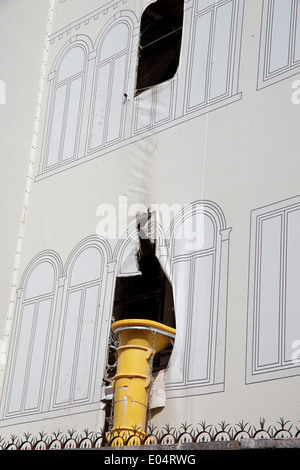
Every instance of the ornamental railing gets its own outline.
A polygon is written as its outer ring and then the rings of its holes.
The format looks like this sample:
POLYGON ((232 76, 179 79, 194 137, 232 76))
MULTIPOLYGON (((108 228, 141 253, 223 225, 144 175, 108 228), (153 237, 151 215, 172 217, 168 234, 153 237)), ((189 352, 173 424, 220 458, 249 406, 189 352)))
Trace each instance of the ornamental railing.
POLYGON ((96 432, 85 430, 81 433, 74 430, 69 430, 65 433, 61 432, 55 432, 52 434, 40 433, 36 436, 26 433, 21 437, 12 434, 8 440, 0 437, 0 450, 44 450, 59 449, 63 450, 80 449, 92 449, 115 446, 129 446, 144 445, 149 446, 158 445, 163 446, 194 443, 201 443, 229 441, 238 441, 250 439, 295 439, 300 438, 300 427, 287 420, 281 418, 273 425, 267 425, 265 419, 260 419, 257 426, 251 424, 247 422, 242 421, 234 425, 228 424, 223 421, 216 426, 201 422, 196 426, 186 424, 182 424, 179 429, 167 425, 160 429, 152 426, 148 426, 148 431, 146 436, 142 438, 139 432, 131 432, 127 438, 124 434, 117 436, 112 440, 108 441, 107 436, 107 432, 103 431, 96 432))

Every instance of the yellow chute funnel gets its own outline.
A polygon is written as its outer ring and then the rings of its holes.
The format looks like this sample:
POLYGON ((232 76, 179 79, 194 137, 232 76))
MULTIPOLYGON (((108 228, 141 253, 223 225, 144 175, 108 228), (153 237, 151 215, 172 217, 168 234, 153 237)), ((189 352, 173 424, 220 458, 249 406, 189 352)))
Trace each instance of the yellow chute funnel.
POLYGON ((122 443, 133 435, 144 439, 146 426, 148 401, 149 388, 151 380, 151 363, 155 353, 162 351, 168 347, 175 337, 175 329, 151 320, 128 319, 115 322, 112 326, 112 331, 118 335, 120 345, 117 351, 117 371, 113 380, 114 392, 114 405, 113 424, 112 429, 109 434, 109 438, 112 446, 124 445, 122 443))

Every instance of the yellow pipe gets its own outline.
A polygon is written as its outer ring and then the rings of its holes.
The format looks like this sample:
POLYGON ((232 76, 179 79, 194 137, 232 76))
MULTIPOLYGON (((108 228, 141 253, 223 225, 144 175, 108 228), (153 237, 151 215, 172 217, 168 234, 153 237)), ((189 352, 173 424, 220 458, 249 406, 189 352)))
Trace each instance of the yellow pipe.
POLYGON ((120 342, 120 346, 117 350, 117 371, 113 380, 114 392, 114 405, 113 426, 110 432, 109 437, 112 446, 122 445, 125 440, 134 435, 145 437, 149 388, 151 379, 151 362, 155 354, 170 346, 170 341, 175 338, 175 329, 151 320, 128 319, 115 322, 112 326, 112 331, 117 334, 120 342))

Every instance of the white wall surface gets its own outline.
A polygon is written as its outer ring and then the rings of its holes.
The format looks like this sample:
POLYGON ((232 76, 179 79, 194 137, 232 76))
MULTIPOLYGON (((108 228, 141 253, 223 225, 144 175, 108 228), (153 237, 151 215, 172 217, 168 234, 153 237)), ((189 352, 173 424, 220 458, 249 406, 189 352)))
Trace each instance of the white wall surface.
MULTIPOLYGON (((49 5, 48 0, 29 0, 25 1, 11 0, 2 0, 0 7, 0 55, 1 59, 0 78, 5 84, 5 103, 0 103, 0 124, 1 146, 0 150, 1 198, 0 208, 1 214, 0 248, 1 252, 0 287, 0 341, 4 341, 6 332, 6 319, 13 313, 14 305, 10 302, 14 302, 16 275, 20 258, 19 253, 22 248, 20 236, 23 232, 24 208, 27 204, 26 191, 29 187, 31 170, 30 160, 33 155, 34 133, 40 97, 40 83, 43 66, 43 60, 46 56, 45 43, 49 5)), ((1 367, 6 360, 2 353, 0 359, 1 367)), ((1 354, 4 346, 1 342, 1 354)))

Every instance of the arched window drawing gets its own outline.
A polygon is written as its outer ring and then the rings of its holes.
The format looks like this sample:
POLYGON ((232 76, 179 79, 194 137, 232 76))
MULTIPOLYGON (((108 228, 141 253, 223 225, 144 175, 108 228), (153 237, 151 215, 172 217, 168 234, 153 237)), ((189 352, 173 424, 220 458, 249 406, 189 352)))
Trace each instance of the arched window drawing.
POLYGON ((172 269, 172 281, 174 296, 176 320, 176 338, 170 366, 167 376, 167 384, 168 396, 179 396, 192 395, 223 390, 224 376, 225 329, 226 311, 227 270, 229 235, 230 229, 225 229, 225 219, 216 205, 208 203, 196 203, 184 209, 175 220, 170 239, 170 246, 172 269))
POLYGON ((109 144, 119 141, 122 137, 125 106, 126 100, 124 96, 126 89, 129 48, 131 36, 131 29, 129 23, 121 20, 109 29, 99 43, 93 97, 92 112, 90 126, 89 148, 91 151, 109 144))
POLYGON ((56 256, 46 254, 38 257, 32 264, 25 277, 23 289, 19 290, 19 312, 11 366, 11 371, 6 404, 6 416, 37 412, 42 410, 44 389, 45 385, 50 344, 51 332, 55 307, 57 287, 57 282, 59 271, 59 262, 56 256))
POLYGON ((105 257, 101 248, 95 243, 83 243, 80 249, 72 257, 68 268, 63 313, 62 317, 63 321, 60 330, 60 336, 58 358, 56 366, 56 377, 54 406, 61 406, 67 404, 72 404, 88 402, 91 398, 95 366, 97 362, 97 354, 96 350, 99 328, 101 324, 100 312, 101 308, 101 289, 103 282, 105 262, 105 257))
MULTIPOLYGON (((157 0, 146 4, 143 17, 139 19, 132 9, 116 11, 107 9, 107 21, 95 42, 88 35, 90 22, 87 18, 85 24, 87 33, 73 36, 59 53, 48 76, 49 90, 45 128, 40 169, 37 181, 136 141, 151 131, 156 133, 241 99, 243 94, 238 91, 239 70, 244 0, 157 0), (164 66, 163 70, 155 63, 158 53, 164 66), (142 49, 140 57, 137 50, 142 49)), ((51 34, 51 44, 55 50, 62 38, 67 36, 72 29, 80 29, 83 24, 79 18, 68 31, 51 34)), ((102 6, 88 18, 101 18, 102 6)))
POLYGON ((87 52, 84 44, 74 42, 72 46, 67 49, 59 60, 53 79, 52 99, 50 105, 50 119, 48 125, 48 137, 45 150, 46 154, 45 170, 54 168, 62 164, 67 163, 76 159, 78 155, 78 151, 80 128, 80 120, 83 98, 87 52))

